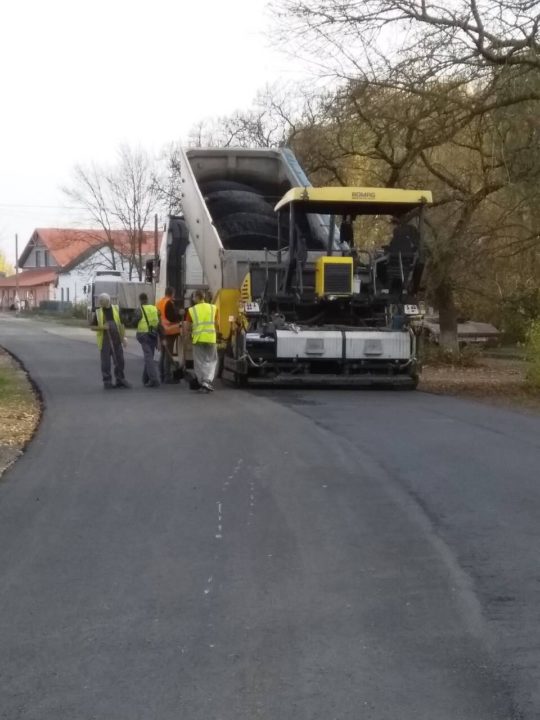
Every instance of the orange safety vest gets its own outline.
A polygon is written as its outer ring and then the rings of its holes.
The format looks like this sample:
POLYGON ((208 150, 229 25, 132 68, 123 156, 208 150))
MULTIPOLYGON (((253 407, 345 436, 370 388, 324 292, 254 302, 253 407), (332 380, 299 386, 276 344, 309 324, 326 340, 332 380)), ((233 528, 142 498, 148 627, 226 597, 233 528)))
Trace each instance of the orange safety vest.
POLYGON ((173 302, 170 297, 165 296, 156 303, 156 306, 160 314, 160 322, 163 329, 165 335, 180 335, 180 328, 178 323, 171 323, 166 317, 165 312, 165 308, 168 302, 173 302))

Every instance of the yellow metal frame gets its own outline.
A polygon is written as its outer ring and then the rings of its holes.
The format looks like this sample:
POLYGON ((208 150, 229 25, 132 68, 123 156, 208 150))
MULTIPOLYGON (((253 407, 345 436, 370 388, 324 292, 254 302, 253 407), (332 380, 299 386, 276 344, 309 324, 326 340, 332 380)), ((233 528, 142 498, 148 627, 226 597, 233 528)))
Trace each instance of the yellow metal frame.
POLYGON ((323 297, 329 294, 335 295, 341 297, 352 294, 353 282, 353 258, 347 257, 321 256, 316 260, 315 285, 315 289, 317 297, 323 297), (350 265, 350 290, 346 293, 327 293, 325 287, 325 267, 328 265, 350 265))
POLYGON ((240 296, 240 291, 237 289, 230 289, 226 288, 218 291, 215 296, 214 303, 217 307, 218 315, 218 323, 220 332, 224 339, 228 339, 231 335, 233 325, 237 322, 239 312, 240 296))
POLYGON ((249 271, 244 278, 240 290, 240 298, 243 303, 248 303, 252 301, 251 275, 249 271))
MULTIPOLYGON (((385 206, 387 212, 391 214, 393 205, 402 206, 407 204, 411 208, 424 204, 429 204, 433 203, 432 192, 425 190, 410 190, 390 188, 355 187, 296 187, 289 190, 277 204, 274 209, 277 211, 293 203, 297 205, 303 205, 307 208, 311 205, 347 205, 358 206, 358 214, 362 214, 362 206, 373 205, 385 206)), ((327 209, 331 213, 331 206, 327 209)))

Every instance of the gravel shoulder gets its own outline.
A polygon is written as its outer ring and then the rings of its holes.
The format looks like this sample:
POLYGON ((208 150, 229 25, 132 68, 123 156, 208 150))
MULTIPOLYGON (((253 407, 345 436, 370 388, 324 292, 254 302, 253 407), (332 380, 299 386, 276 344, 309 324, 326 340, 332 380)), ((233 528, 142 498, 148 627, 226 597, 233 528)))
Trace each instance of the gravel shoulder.
POLYGON ((0 348, 0 476, 18 458, 33 435, 38 425, 41 413, 41 403, 25 371, 8 352, 0 348))

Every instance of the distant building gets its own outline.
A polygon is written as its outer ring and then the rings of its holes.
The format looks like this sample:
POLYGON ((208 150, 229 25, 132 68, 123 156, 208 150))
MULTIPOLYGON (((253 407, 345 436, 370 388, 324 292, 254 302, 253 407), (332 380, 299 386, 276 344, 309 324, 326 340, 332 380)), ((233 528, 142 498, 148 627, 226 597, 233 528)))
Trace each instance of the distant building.
MULTIPOLYGON (((128 234, 123 231, 112 231, 108 234, 101 230, 79 229, 40 228, 35 230, 19 258, 19 271, 18 278, 20 308, 38 307, 41 301, 49 300, 75 303, 86 302, 85 288, 96 271, 115 269, 120 270, 125 278, 137 279, 138 275, 130 259, 132 255, 128 234)), ((4 310, 16 304, 17 281, 16 275, 0 278, 0 308, 4 310)), ((154 255, 154 236, 152 232, 144 232, 142 239, 143 266, 146 259, 154 255)))

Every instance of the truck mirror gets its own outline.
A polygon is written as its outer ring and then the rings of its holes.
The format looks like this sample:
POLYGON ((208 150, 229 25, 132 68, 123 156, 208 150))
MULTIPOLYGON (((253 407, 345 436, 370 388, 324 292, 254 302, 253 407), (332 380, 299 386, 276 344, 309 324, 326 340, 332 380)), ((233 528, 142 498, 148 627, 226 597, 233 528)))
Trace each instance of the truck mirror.
POLYGON ((148 260, 146 261, 145 272, 145 282, 150 283, 152 283, 154 274, 154 260, 148 260))

